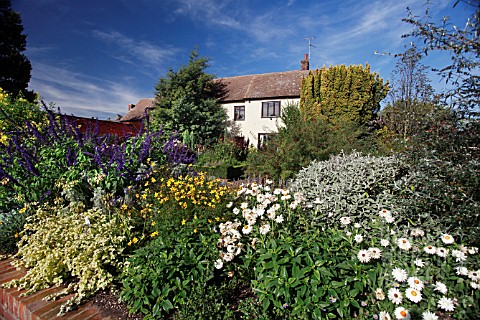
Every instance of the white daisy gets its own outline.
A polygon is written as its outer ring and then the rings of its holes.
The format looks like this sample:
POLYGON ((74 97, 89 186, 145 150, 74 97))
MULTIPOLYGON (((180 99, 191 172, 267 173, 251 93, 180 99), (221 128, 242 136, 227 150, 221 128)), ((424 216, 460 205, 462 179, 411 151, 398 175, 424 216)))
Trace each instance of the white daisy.
POLYGON ((232 261, 234 258, 235 257, 233 253, 228 252, 223 255, 223 260, 227 262, 232 261))
POLYGON ((435 254, 436 252, 436 248, 434 246, 428 245, 430 246, 426 246, 424 249, 425 252, 429 254, 435 254))
POLYGON ((429 311, 426 311, 422 313, 422 319, 425 320, 437 320, 439 319, 438 316, 434 315, 436 314, 429 311))
POLYGON ((289 206, 290 208, 294 210, 295 209, 296 209, 299 204, 297 201, 293 201, 289 206))
POLYGON ((436 249, 436 254, 440 257, 446 257, 448 254, 448 249, 442 248, 444 247, 440 247, 436 249))
POLYGON ((385 299, 385 295, 382 289, 381 288, 377 288, 375 291, 375 296, 377 300, 383 300, 385 299))
POLYGON ((470 286, 474 289, 479 289, 480 285, 480 283, 478 282, 471 281, 470 284, 470 286))
POLYGON ((389 300, 393 302, 392 303, 396 304, 400 304, 402 301, 402 293, 396 288, 390 288, 387 294, 389 300))
POLYGON ((472 247, 468 248, 468 253, 473 255, 474 254, 478 253, 479 249, 478 247, 472 247))
POLYGON ((400 268, 394 268, 392 272, 392 276, 394 277, 396 281, 400 282, 404 282, 407 278, 408 276, 405 270, 400 268))
POLYGON ((480 270, 475 270, 477 271, 470 271, 468 272, 468 276, 472 281, 479 282, 480 280, 480 270))
POLYGON ((363 236, 359 234, 355 235, 354 239, 357 243, 361 243, 363 240, 363 236))
POLYGON ((397 245, 402 249, 408 251, 412 246, 410 242, 407 238, 399 238, 397 241, 397 245))
POLYGON ((355 223, 354 226, 354 228, 358 228, 357 229, 361 227, 361 224, 359 223, 355 223))
POLYGON ((438 301, 438 307, 446 311, 454 311, 454 307, 455 308, 453 300, 449 298, 443 297, 438 301))
POLYGON ((386 247, 389 245, 389 241, 385 239, 382 239, 380 242, 381 246, 386 247))
POLYGON ((420 268, 425 266, 425 262, 424 264, 423 260, 419 259, 416 259, 414 262, 414 263, 417 267, 421 267, 420 268))
POLYGON ((438 281, 437 280, 435 284, 433 284, 434 288, 434 291, 437 291, 443 294, 446 294, 448 292, 448 288, 447 287, 444 283, 438 281))
POLYGON ((270 225, 269 224, 266 224, 262 225, 259 229, 260 233, 262 234, 266 234, 268 233, 270 229, 270 225))
POLYGON ((284 220, 283 215, 280 215, 276 217, 275 220, 276 223, 282 223, 284 220))
POLYGON ((468 274, 468 269, 465 267, 456 267, 456 274, 459 275, 467 276, 468 274))
POLYGON ((239 209, 235 207, 233 210, 233 212, 236 216, 240 211, 239 209))
POLYGON ((448 244, 454 243, 454 239, 451 235, 447 234, 443 234, 441 240, 442 238, 443 243, 448 244))
POLYGON ((452 256, 456 259, 456 263, 457 262, 465 261, 467 259, 467 255, 463 252, 459 250, 452 250, 452 256))
POLYGON ((241 203, 241 207, 240 205, 241 209, 247 209, 248 207, 248 203, 246 202, 241 203))
POLYGON ((234 253, 236 249, 236 246, 234 245, 228 245, 227 248, 227 252, 230 253, 234 253))
POLYGON ((391 214, 389 210, 383 209, 379 212, 379 216, 381 217, 385 217, 391 214))
POLYGON ((251 233, 253 228, 252 229, 252 225, 245 225, 242 229, 243 234, 249 234, 251 233))
POLYGON ((393 216, 386 216, 385 219, 386 222, 389 223, 393 223, 395 220, 393 216))
POLYGON ((424 288, 424 284, 423 281, 416 277, 409 277, 407 281, 407 282, 411 288, 413 288, 419 291, 420 291, 424 288))
POLYGON ((408 299, 413 302, 416 303, 420 302, 422 299, 421 291, 411 287, 406 290, 405 294, 408 299))
POLYGON ((227 208, 231 208, 233 206, 233 202, 229 202, 226 206, 227 208))
POLYGON ((340 220, 341 223, 345 225, 347 225, 351 223, 351 219, 348 217, 341 217, 340 220))
POLYGON ((379 259, 381 257, 381 253, 382 253, 380 249, 373 247, 374 248, 369 248, 368 250, 372 259, 379 259))
POLYGON ((410 314, 408 310, 403 307, 397 307, 394 312, 396 319, 406 319, 406 320, 410 319, 410 314))
POLYGON ((368 263, 370 261, 371 257, 370 252, 367 250, 360 250, 357 255, 358 259, 363 263, 368 263))
POLYGON ((415 237, 420 237, 424 236, 425 232, 421 229, 417 228, 411 231, 411 235, 415 237))
POLYGON ((384 311, 381 311, 379 314, 379 320, 391 320, 391 318, 388 312, 384 311))
POLYGON ((223 261, 221 259, 217 259, 214 263, 214 267, 217 269, 221 269, 223 266, 223 261))

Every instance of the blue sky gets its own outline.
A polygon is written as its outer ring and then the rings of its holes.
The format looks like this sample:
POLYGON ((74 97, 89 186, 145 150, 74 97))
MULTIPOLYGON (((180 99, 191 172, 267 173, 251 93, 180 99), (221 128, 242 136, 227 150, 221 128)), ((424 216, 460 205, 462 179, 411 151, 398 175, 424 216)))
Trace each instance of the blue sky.
MULTIPOLYGON (((425 0, 274 0, 67 0, 12 0, 12 8, 20 13, 27 38, 27 56, 32 64, 32 76, 29 87, 39 93, 46 103, 52 102, 65 113, 79 116, 106 119, 125 114, 129 103, 135 103, 141 98, 154 96, 156 82, 171 69, 176 70, 187 63, 191 51, 197 46, 200 55, 210 58, 210 66, 206 71, 220 77, 293 70, 299 69, 304 54, 309 52, 307 37, 316 37, 310 41, 316 47, 311 47, 310 68, 341 64, 368 64, 385 80, 389 79, 396 61, 392 56, 374 54, 374 52, 401 52, 409 41, 400 37, 412 28, 400 20, 407 16, 407 6, 418 16, 424 15, 425 0)), ((454 0, 431 0, 430 14, 433 21, 439 22, 443 16, 451 16, 454 22, 465 22, 471 11, 460 5, 453 10, 454 0)), ((442 58, 434 55, 423 63, 437 67, 442 58)))

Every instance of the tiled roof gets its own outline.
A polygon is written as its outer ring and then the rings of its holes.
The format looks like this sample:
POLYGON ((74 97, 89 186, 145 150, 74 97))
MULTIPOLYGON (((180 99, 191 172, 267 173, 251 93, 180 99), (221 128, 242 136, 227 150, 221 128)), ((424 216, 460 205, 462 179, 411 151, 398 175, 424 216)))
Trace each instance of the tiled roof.
POLYGON ((299 97, 301 88, 302 78, 308 74, 309 70, 297 70, 293 71, 279 72, 272 73, 238 76, 233 77, 216 79, 215 81, 220 81, 226 85, 227 92, 225 96, 222 100, 223 102, 247 100, 252 99, 277 98, 282 97, 299 97))
MULTIPOLYGON (((300 92, 302 80, 304 76, 308 75, 309 70, 296 70, 290 71, 239 76, 215 79, 214 81, 219 81, 225 84, 226 93, 221 102, 239 101, 253 99, 289 98, 300 97, 300 92)), ((120 121, 130 121, 139 120, 143 118, 146 109, 151 109, 155 108, 155 98, 143 98, 131 110, 120 119, 120 121)))
POLYGON ((119 121, 123 122, 126 121, 132 121, 139 120, 143 119, 146 110, 155 108, 155 99, 153 98, 144 98, 140 100, 135 104, 135 107, 128 111, 128 113, 123 116, 119 121))

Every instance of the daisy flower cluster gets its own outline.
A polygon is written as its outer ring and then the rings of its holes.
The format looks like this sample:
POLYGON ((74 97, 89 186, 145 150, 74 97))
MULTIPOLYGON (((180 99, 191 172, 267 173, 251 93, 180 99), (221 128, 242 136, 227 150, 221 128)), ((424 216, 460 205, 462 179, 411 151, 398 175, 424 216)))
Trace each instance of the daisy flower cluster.
MULTIPOLYGON (((379 230, 367 229, 363 236, 360 229, 356 228, 353 217, 345 216, 340 218, 339 223, 349 237, 351 244, 355 251, 358 261, 363 264, 377 263, 382 266, 381 276, 385 284, 373 290, 372 299, 376 308, 382 310, 374 314, 374 319, 410 319, 415 315, 421 314, 424 320, 439 319, 435 312, 455 312, 462 294, 456 286, 458 282, 450 280, 456 275, 467 287, 465 292, 474 292, 480 288, 480 270, 476 270, 478 263, 467 260, 469 256, 478 255, 478 248, 458 245, 452 235, 447 233, 436 235, 428 235, 421 227, 409 228, 402 228, 395 225, 397 221, 397 214, 383 208, 369 223, 373 227, 379 230), (365 243, 370 246, 365 249, 365 243)), ((480 295, 478 291, 472 294, 473 299, 480 295)))
POLYGON ((232 221, 228 221, 219 225, 220 237, 217 243, 219 250, 219 257, 214 264, 217 269, 221 269, 225 262, 230 262, 244 250, 244 243, 248 243, 254 249, 259 237, 269 234, 276 225, 283 223, 285 219, 284 215, 290 210, 294 210, 302 207, 304 200, 300 193, 296 193, 292 195, 289 189, 275 188, 272 187, 273 181, 266 180, 265 185, 254 183, 243 185, 237 192, 235 203, 229 203, 227 207, 233 214, 236 218, 232 221))

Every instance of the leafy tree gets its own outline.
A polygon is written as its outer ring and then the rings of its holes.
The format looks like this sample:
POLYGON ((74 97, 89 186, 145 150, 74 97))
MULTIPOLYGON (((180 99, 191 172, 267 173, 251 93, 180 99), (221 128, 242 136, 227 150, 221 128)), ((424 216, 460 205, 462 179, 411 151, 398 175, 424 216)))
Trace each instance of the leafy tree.
POLYGON ((16 96, 20 93, 31 102, 36 98, 32 91, 26 90, 31 77, 31 63, 22 52, 26 50, 26 36, 22 33, 24 29, 21 23, 21 18, 19 14, 12 10, 10 0, 0 0, 0 88, 16 96))
MULTIPOLYGON (((477 1, 462 1, 466 6, 466 10, 470 9, 473 12, 466 22, 464 27, 458 27, 450 22, 448 17, 444 17, 441 23, 437 24, 431 21, 429 14, 430 3, 427 0, 426 10, 424 18, 420 18, 416 16, 410 10, 408 18, 402 19, 413 26, 413 31, 403 36, 412 38, 422 44, 422 51, 426 55, 431 51, 439 51, 448 52, 452 58, 449 65, 434 69, 453 87, 445 95, 446 100, 451 102, 454 107, 468 115, 471 111, 478 112, 480 97, 480 77, 479 72, 480 62, 479 58, 480 54, 480 3, 477 1)), ((461 1, 457 0, 454 5, 455 8, 461 1)))
POLYGON ((351 122, 361 125, 365 125, 374 119, 375 115, 380 109, 380 101, 384 99, 389 89, 388 84, 384 83, 377 73, 370 73, 370 67, 367 63, 366 66, 359 65, 347 66, 343 65, 326 68, 325 66, 312 72, 303 79, 301 90, 300 110, 305 117, 315 119, 322 118, 330 123, 345 122, 351 122))
POLYGON ((208 67, 208 59, 203 57, 199 58, 198 53, 195 49, 191 54, 188 66, 181 67, 176 73, 171 69, 163 79, 161 77, 156 87, 156 93, 157 107, 152 114, 152 124, 155 126, 162 126, 166 132, 173 131, 187 132, 194 135, 195 144, 209 145, 216 141, 222 134, 225 131, 227 116, 226 112, 219 103, 219 99, 224 95, 224 89, 222 83, 212 81, 215 77, 203 71, 208 67))
POLYGON ((422 54, 417 51, 416 47, 412 47, 403 54, 399 55, 399 59, 392 74, 391 89, 388 95, 390 99, 389 104, 381 111, 380 115, 383 132, 381 136, 385 137, 386 132, 389 131, 390 146, 395 146, 394 149, 399 150, 403 149, 409 142, 413 136, 426 129, 426 126, 432 118, 439 115, 444 109, 440 107, 433 94, 433 90, 426 72, 428 67, 421 63, 422 54))

